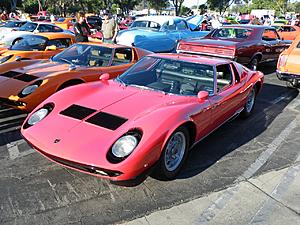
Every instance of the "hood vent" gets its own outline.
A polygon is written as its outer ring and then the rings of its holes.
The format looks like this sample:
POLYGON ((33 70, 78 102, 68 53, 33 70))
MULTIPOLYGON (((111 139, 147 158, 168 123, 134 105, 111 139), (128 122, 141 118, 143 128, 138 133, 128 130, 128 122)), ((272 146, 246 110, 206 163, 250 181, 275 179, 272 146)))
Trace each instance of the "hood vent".
POLYGON ((0 76, 2 76, 10 78, 17 76, 22 74, 23 73, 13 71, 9 71, 7 72, 6 72, 2 74, 0 74, 0 76))
POLYGON ((106 128, 111 130, 115 130, 127 121, 127 119, 114 115, 108 113, 102 112, 100 112, 98 113, 86 120, 86 122, 106 128))
POLYGON ((74 105, 72 105, 66 109, 60 112, 60 114, 66 116, 80 120, 81 120, 87 117, 93 113, 97 111, 96 110, 89 108, 88 108, 78 105, 72 104, 74 105))
POLYGON ((27 74, 23 74, 21 75, 13 78, 15 79, 26 82, 30 82, 37 79, 38 77, 31 75, 27 74))

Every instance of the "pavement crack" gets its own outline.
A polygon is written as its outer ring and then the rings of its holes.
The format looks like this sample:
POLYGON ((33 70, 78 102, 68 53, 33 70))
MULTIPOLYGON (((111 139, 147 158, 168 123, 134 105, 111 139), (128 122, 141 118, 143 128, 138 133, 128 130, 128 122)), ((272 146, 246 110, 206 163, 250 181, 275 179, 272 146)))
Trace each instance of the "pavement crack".
POLYGON ((255 188, 257 189, 264 194, 279 204, 291 211, 297 215, 300 216, 300 212, 299 212, 296 210, 285 204, 279 200, 275 198, 271 195, 269 194, 265 191, 247 179, 244 180, 255 188))
POLYGON ((144 217, 146 222, 147 222, 148 225, 151 225, 147 218, 147 216, 144 217))

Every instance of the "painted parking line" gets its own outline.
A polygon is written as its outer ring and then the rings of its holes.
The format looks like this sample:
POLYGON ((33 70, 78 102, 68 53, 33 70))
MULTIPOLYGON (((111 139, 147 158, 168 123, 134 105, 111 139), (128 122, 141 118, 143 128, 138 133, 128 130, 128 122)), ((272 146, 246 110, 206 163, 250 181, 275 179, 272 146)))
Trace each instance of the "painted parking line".
MULTIPOLYGON (((275 206, 273 198, 277 200, 276 201, 280 202, 285 193, 286 193, 300 171, 300 165, 296 165, 291 167, 290 167, 285 174, 284 174, 279 183, 273 190, 271 194, 270 194, 272 198, 269 198, 265 201, 257 212, 252 219, 251 218, 250 224, 255 225, 261 225, 266 224, 266 222, 270 217, 273 212, 273 210, 275 206)), ((300 155, 298 155, 298 157, 295 162, 299 161, 300 159, 300 155)), ((294 213, 298 214, 298 211, 294 213)), ((293 211, 295 210, 290 210, 293 211)))
POLYGON ((19 148, 18 146, 23 143, 25 143, 25 141, 23 140, 20 140, 13 142, 6 145, 8 150, 9 155, 9 159, 11 160, 15 160, 17 158, 23 157, 31 154, 35 152, 35 150, 31 148, 25 151, 20 152, 19 148))
MULTIPOLYGON (((265 151, 260 154, 260 155, 254 163, 250 165, 250 167, 244 172, 242 176, 238 177, 234 182, 240 183, 243 179, 248 179, 260 169, 271 156, 274 152, 285 140, 288 136, 298 124, 300 120, 300 116, 298 116, 270 143, 265 151)), ((205 225, 213 219, 217 214, 219 212, 223 209, 232 197, 238 192, 239 188, 239 184, 238 183, 235 187, 227 189, 223 194, 207 208, 203 212, 198 219, 195 224, 200 225, 205 225)))

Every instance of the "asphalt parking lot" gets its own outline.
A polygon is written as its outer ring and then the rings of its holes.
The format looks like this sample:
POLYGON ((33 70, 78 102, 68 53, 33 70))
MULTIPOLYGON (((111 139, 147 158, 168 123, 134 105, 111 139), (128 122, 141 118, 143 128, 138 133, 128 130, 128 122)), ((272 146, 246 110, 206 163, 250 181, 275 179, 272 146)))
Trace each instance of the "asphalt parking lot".
POLYGON ((182 172, 175 181, 162 181, 149 177, 140 185, 133 187, 125 187, 114 185, 106 180, 97 178, 64 168, 49 161, 36 152, 24 142, 20 134, 19 129, 26 115, 14 110, 1 107, 0 113, 0 224, 112 224, 125 222, 162 209, 166 209, 231 187, 241 180, 247 180, 271 172, 287 168, 296 163, 300 153, 300 98, 298 90, 285 88, 285 83, 278 80, 274 72, 274 64, 267 64, 260 67, 265 74, 265 83, 262 91, 257 99, 254 114, 246 120, 238 118, 226 124, 193 148, 182 172))

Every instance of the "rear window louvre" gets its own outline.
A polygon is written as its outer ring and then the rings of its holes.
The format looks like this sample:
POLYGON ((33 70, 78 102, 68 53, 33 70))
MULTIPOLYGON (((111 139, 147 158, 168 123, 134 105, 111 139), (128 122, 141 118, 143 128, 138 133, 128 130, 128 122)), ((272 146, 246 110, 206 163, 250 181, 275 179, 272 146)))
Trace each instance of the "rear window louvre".
POLYGON ((86 122, 106 128, 111 130, 115 130, 127 121, 127 119, 114 115, 108 113, 102 112, 100 112, 86 120, 86 122))
POLYGON ((72 104, 74 105, 72 105, 64 110, 60 112, 60 114, 66 116, 80 120, 81 120, 87 117, 93 113, 97 111, 96 110, 89 108, 88 108, 78 105, 72 104))

